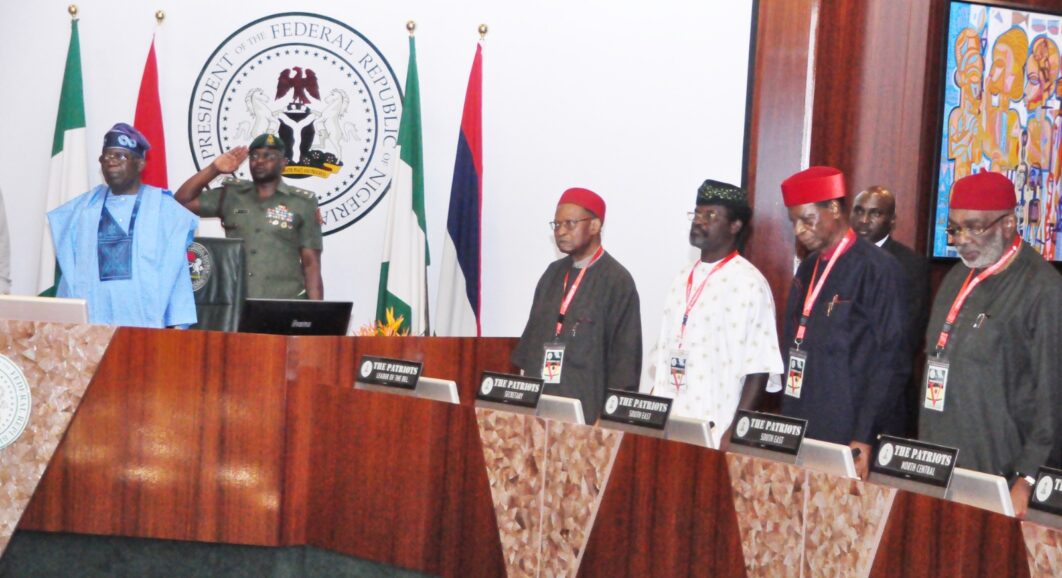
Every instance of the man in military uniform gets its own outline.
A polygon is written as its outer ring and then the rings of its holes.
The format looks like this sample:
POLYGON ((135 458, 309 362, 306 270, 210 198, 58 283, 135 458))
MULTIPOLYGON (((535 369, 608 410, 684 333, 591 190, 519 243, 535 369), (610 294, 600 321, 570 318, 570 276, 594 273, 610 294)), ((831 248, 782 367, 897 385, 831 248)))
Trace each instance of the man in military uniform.
POLYGON ((254 139, 248 147, 236 147, 219 156, 209 165, 190 178, 177 190, 175 198, 190 210, 203 217, 220 217, 228 238, 243 238, 247 257, 246 279, 249 298, 296 298, 323 299, 323 283, 321 273, 320 256, 323 246, 316 198, 313 193, 291 187, 282 181, 281 174, 287 163, 284 143, 277 135, 263 134, 254 139), (248 158, 252 182, 230 178, 219 187, 203 191, 219 175, 232 173, 248 158))

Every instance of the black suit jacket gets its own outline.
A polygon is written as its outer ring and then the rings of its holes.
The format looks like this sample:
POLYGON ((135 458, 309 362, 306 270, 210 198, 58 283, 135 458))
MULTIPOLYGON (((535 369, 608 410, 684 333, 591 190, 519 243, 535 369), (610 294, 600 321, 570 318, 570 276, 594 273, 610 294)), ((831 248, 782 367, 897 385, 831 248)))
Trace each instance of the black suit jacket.
POLYGON ((904 245, 896 241, 890 236, 881 247, 894 256, 900 263, 906 275, 906 280, 910 302, 907 312, 908 316, 906 326, 912 352, 920 350, 926 329, 929 313, 929 264, 927 258, 921 255, 904 245))

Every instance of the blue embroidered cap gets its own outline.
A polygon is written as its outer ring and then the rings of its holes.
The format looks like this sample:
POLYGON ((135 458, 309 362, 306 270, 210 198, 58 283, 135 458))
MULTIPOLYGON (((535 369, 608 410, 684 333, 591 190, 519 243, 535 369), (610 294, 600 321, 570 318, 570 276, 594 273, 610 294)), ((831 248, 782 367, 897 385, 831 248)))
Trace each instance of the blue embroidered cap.
POLYGON ((125 123, 117 123, 105 134, 103 148, 119 148, 126 149, 143 158, 146 152, 150 150, 151 146, 147 139, 135 128, 125 123))

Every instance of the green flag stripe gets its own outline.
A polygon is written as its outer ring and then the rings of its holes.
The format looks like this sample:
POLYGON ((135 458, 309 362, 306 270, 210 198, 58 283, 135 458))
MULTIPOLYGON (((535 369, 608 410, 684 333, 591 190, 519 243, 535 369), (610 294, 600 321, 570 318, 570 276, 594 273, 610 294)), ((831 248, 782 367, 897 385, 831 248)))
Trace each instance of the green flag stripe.
POLYGON ((65 132, 71 129, 86 127, 83 97, 83 88, 78 27, 78 22, 75 18, 72 22, 71 34, 61 92, 51 155, 54 156, 63 150, 63 145, 65 132))
POLYGON ((378 289, 377 306, 375 320, 383 321, 386 319, 385 312, 388 305, 386 301, 387 292, 386 288, 388 279, 390 262, 381 262, 381 268, 379 285, 378 289))
POLYGON ((380 284, 378 290, 376 320, 382 323, 386 323, 386 310, 391 308, 394 318, 403 317, 403 321, 399 328, 399 332, 406 332, 411 330, 412 307, 401 299, 388 291, 386 287, 390 262, 383 262, 381 266, 380 284))
POLYGON ((426 219, 424 205, 423 147, 422 141, 419 87, 419 78, 416 63, 415 39, 411 36, 408 41, 410 54, 406 80, 405 95, 398 139, 401 150, 400 159, 412 168, 412 204, 419 226, 425 233, 425 265, 430 265, 430 254, 427 243, 426 219))

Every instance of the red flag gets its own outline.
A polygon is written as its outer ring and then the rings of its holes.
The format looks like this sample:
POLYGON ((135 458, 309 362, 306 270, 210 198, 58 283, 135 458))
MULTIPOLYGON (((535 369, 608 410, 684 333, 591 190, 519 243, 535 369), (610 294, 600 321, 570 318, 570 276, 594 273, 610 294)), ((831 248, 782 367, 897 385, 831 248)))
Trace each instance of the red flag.
POLYGON ((478 44, 469 78, 458 140, 447 222, 447 234, 444 243, 437 302, 438 312, 436 328, 440 336, 481 336, 481 258, 483 150, 482 129, 482 44, 478 44))
POLYGON ((145 65, 139 91, 134 121, 134 126, 150 141, 151 147, 146 156, 146 165, 142 175, 142 181, 146 184, 156 186, 164 189, 168 188, 164 131, 158 84, 158 73, 154 36, 145 65))

